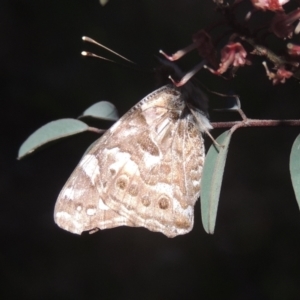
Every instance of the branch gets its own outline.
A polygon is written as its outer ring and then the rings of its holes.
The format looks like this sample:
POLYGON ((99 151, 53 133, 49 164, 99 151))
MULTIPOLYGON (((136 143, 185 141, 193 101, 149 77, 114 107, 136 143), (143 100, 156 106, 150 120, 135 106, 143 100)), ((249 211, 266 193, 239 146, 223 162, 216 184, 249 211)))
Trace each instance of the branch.
POLYGON ((224 122, 212 122, 211 125, 215 128, 230 128, 234 126, 238 125, 238 127, 265 127, 286 126, 300 126, 300 120, 263 120, 247 119, 242 121, 224 122))
POLYGON ((98 133, 96 134, 101 134, 107 131, 105 130, 107 129, 100 129, 93 127, 88 127, 87 130, 93 132, 98 133))

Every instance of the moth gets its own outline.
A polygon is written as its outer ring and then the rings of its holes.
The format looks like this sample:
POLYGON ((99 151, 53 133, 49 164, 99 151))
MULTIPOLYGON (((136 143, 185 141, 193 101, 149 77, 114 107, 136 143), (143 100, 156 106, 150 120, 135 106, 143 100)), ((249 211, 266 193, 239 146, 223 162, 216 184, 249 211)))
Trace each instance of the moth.
POLYGON ((169 238, 188 233, 193 227, 194 219, 194 206, 200 194, 200 184, 205 155, 203 134, 211 128, 207 114, 207 101, 203 93, 190 82, 179 88, 171 83, 163 86, 146 96, 117 121, 105 134, 96 141, 89 151, 85 154, 59 194, 55 207, 54 218, 57 225, 66 230, 79 235, 84 231, 96 231, 120 226, 143 227, 155 232, 161 232, 169 238))

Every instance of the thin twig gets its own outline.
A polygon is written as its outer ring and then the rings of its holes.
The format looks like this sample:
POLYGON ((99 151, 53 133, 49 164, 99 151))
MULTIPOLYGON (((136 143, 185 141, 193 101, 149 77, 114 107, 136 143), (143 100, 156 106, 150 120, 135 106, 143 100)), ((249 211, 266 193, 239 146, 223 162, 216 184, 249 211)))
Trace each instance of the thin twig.
MULTIPOLYGON (((241 108, 238 108, 237 110, 241 117, 244 122, 247 122, 248 120, 248 119, 244 112, 241 108)), ((236 99, 239 100, 239 98, 236 99)))
POLYGON ((105 132, 107 130, 103 129, 99 129, 94 127, 88 127, 88 129, 86 130, 93 132, 98 133, 96 134, 101 134, 105 132))
POLYGON ((239 127, 265 127, 286 126, 300 126, 300 120, 262 120, 249 119, 242 121, 222 122, 212 122, 211 125, 215 128, 230 128, 234 126, 239 124, 238 128, 239 127))
MULTIPOLYGON (((240 127, 265 127, 286 126, 300 126, 300 120, 263 120, 249 119, 245 119, 241 121, 221 122, 212 122, 211 124, 215 130, 215 128, 231 128, 235 126, 235 130, 236 129, 240 127)), ((102 134, 107 130, 103 129, 100 129, 93 127, 88 127, 88 131, 94 132, 98 134, 102 134)))

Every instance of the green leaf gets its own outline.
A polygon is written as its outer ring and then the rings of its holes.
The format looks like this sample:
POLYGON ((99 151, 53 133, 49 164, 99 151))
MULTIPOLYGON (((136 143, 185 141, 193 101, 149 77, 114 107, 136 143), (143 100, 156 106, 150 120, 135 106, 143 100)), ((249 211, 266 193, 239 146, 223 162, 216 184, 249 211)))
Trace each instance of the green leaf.
POLYGON ((214 111, 237 111, 241 109, 241 103, 239 97, 237 95, 233 95, 231 98, 229 95, 226 97, 229 97, 227 101, 226 107, 224 108, 214 109, 214 111))
POLYGON ((108 2, 110 0, 99 0, 100 4, 103 6, 105 6, 108 2))
POLYGON ((202 221, 204 228, 207 233, 213 234, 215 226, 221 187, 225 164, 232 132, 229 129, 219 136, 216 140, 218 144, 222 145, 222 147, 219 147, 214 144, 212 144, 206 156, 202 175, 201 184, 201 193, 200 197, 201 201, 201 207, 202 221))
POLYGON ((106 120, 115 121, 119 119, 118 113, 116 107, 111 103, 107 101, 101 101, 94 104, 84 111, 83 115, 79 117, 81 118, 86 117, 91 117, 99 119, 106 120))
POLYGON ((88 130, 88 125, 79 120, 73 119, 62 119, 53 121, 43 126, 30 135, 20 147, 18 155, 18 160, 29 154, 33 152, 38 148, 52 141, 62 138, 80 133, 88 130))
POLYGON ((292 183, 296 198, 299 208, 300 206, 300 133, 295 140, 293 144, 290 156, 290 171, 292 183))

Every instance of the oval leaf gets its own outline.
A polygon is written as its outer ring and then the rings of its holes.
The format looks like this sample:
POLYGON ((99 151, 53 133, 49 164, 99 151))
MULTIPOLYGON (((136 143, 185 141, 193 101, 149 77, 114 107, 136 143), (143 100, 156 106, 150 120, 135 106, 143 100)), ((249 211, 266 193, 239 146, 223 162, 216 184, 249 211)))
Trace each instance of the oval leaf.
POLYGON ((102 101, 94 104, 84 111, 83 115, 79 118, 86 117, 91 117, 104 120, 115 121, 119 119, 118 113, 116 107, 111 103, 107 101, 102 101))
POLYGON ((220 192, 224 170, 229 145, 232 133, 229 129, 219 136, 216 140, 218 144, 222 145, 222 147, 219 147, 214 144, 212 144, 206 156, 202 175, 201 184, 201 193, 200 197, 201 201, 201 211, 203 227, 207 233, 213 234, 214 232, 220 192))
POLYGON ((299 208, 300 206, 300 135, 298 135, 293 144, 290 156, 290 171, 292 183, 296 198, 299 208))
POLYGON ((20 159, 36 150, 39 147, 45 144, 58 139, 77 134, 84 131, 88 131, 88 125, 81 121, 74 119, 61 119, 48 123, 37 130, 27 138, 25 142, 20 147, 18 155, 18 159, 20 159))
POLYGON ((110 0, 99 0, 100 4, 103 6, 105 6, 108 2, 110 0))
POLYGON ((237 111, 241 109, 241 103, 239 97, 236 95, 231 95, 233 96, 227 95, 220 94, 220 96, 225 96, 227 100, 222 102, 224 108, 214 109, 214 111, 237 111))

